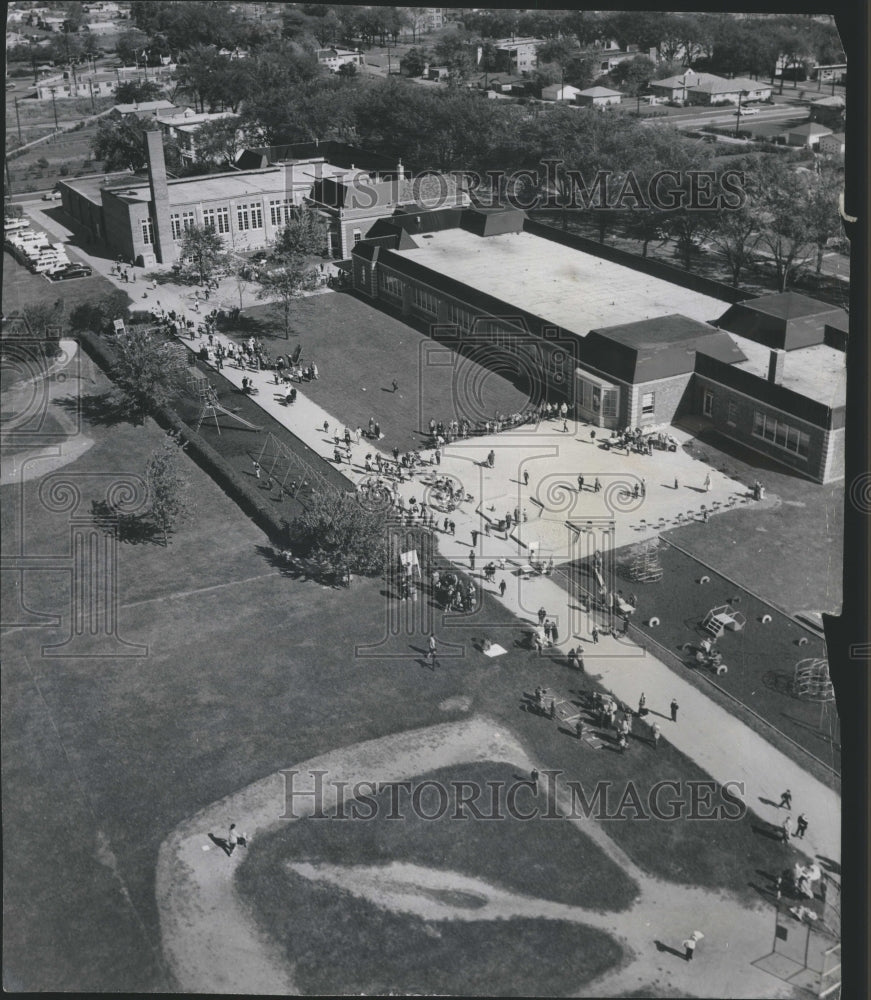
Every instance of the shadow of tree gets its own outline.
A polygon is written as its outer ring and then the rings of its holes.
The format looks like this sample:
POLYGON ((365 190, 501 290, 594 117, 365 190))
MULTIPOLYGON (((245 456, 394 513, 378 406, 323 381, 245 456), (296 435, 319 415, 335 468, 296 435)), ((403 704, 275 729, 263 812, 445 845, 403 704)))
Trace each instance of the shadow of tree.
POLYGON ((110 427, 122 423, 135 423, 129 411, 129 404, 114 391, 110 390, 103 393, 88 394, 79 397, 73 396, 59 397, 53 401, 66 411, 74 414, 80 413, 83 418, 92 425, 110 427))
POLYGON ((162 529, 154 522, 149 513, 135 514, 118 513, 106 500, 93 500, 91 504, 91 513, 94 520, 98 525, 107 528, 113 524, 117 524, 117 536, 119 541, 134 544, 150 542, 163 545, 164 541, 162 529))

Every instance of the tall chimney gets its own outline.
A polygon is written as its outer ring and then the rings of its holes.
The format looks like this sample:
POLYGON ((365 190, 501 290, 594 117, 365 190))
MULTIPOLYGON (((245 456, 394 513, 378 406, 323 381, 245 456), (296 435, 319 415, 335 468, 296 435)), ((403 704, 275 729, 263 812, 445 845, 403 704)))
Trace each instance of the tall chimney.
POLYGON ((172 263, 176 257, 176 252, 171 236, 170 216, 167 177, 162 138, 162 130, 145 131, 147 166, 151 198, 152 219, 154 231, 154 249, 159 263, 172 263))
POLYGON ((771 349, 770 353, 768 371, 768 381, 773 384, 780 385, 782 382, 784 372, 785 356, 786 352, 781 349, 771 349))

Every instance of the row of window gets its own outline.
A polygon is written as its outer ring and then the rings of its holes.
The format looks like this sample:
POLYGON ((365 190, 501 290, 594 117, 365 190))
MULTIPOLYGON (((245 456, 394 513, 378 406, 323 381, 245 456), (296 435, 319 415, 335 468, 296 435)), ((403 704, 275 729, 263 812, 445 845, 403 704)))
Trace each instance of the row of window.
POLYGON ((171 235, 173 240, 181 240, 183 233, 188 231, 194 227, 196 223, 195 213, 192 211, 186 211, 180 214, 176 213, 171 214, 170 219, 171 235))
POLYGON ((779 447, 803 457, 807 457, 809 452, 810 436, 806 433, 758 410, 754 412, 753 435, 761 438, 779 447))
POLYGON ((289 221, 291 214, 293 205, 292 200, 288 199, 282 200, 270 200, 269 204, 270 210, 270 222, 273 227, 278 227, 283 225, 289 221))
POLYGON ((226 206, 215 208, 203 209, 203 223, 204 227, 213 229, 220 235, 226 234, 230 232, 230 219, 229 208, 226 206))

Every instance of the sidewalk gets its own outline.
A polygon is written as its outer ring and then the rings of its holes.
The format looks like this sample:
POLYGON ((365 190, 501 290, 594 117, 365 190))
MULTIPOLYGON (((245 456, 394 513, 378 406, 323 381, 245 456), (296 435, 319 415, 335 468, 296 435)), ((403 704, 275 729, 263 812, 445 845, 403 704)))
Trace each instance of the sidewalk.
MULTIPOLYGON (((472 529, 483 531, 482 511, 496 519, 525 506, 530 520, 519 525, 514 538, 479 535, 475 576, 480 579, 483 563, 504 557, 514 572, 526 562, 524 543, 539 541, 539 558, 577 556, 576 535, 565 522, 614 521, 613 547, 657 536, 662 519, 669 523, 704 504, 739 502, 746 488, 680 450, 675 453, 655 452, 653 458, 604 452, 584 437, 561 433, 562 420, 546 424, 458 442, 444 448, 441 465, 426 470, 456 478, 474 498, 449 514, 457 526, 456 536, 435 533, 440 553, 467 572, 472 529), (588 481, 597 474, 605 485, 601 493, 578 492, 576 478, 580 470, 588 481), (647 482, 643 511, 624 495, 643 476, 647 482), (494 469, 484 466, 484 459, 491 448, 497 453, 494 469), (703 488, 706 473, 711 472, 710 493, 703 488), (529 485, 522 485, 522 470, 529 471, 529 485)), ((840 797, 651 655, 625 641, 603 637, 594 651, 589 635, 567 631, 576 613, 566 592, 547 576, 526 580, 505 574, 508 587, 501 602, 523 622, 531 622, 539 605, 558 623, 563 651, 583 640, 587 669, 622 700, 634 706, 643 690, 650 710, 667 715, 672 697, 680 704, 679 722, 662 719, 663 736, 720 782, 744 781, 746 806, 766 822, 779 823, 784 813, 761 800, 779 801, 782 790, 792 789, 794 814, 806 812, 810 826, 804 841, 793 841, 802 851, 840 860, 840 797)), ((257 388, 256 402, 329 462, 333 457, 333 429, 344 435, 344 425, 305 395, 305 386, 299 386, 295 405, 283 406, 273 372, 254 372, 224 365, 223 376, 239 387, 244 374, 257 388), (325 420, 330 426, 329 436, 322 431, 325 420)), ((99 260, 101 273, 134 297, 137 308, 177 310, 196 320, 191 291, 167 284, 148 290, 142 281, 127 285, 108 273, 113 262, 99 260)), ((363 469, 365 454, 381 450, 376 442, 351 442, 352 463, 341 470, 355 486, 368 476, 363 469)), ((418 481, 405 482, 399 489, 404 499, 424 497, 426 485, 418 481)), ((581 536, 590 550, 598 545, 593 532, 581 536)), ((190 350, 198 350, 204 340, 181 339, 190 350)), ((228 294, 225 290, 204 306, 201 315, 228 294)), ((671 427, 669 432, 681 442, 689 436, 671 427)), ((776 505, 780 498, 769 496, 762 504, 776 505)), ((709 525, 715 530, 715 513, 709 525)))

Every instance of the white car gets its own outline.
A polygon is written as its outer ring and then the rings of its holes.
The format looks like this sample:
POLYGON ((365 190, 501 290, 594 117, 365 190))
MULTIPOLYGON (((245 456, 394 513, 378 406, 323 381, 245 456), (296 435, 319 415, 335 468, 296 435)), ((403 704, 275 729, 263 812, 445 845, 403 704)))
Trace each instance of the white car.
POLYGON ((52 191, 48 192, 42 196, 42 200, 51 201, 60 200, 62 196, 59 191, 52 191))
POLYGON ((759 109, 750 107, 737 109, 733 112, 734 115, 749 116, 753 116, 759 114, 759 109))

